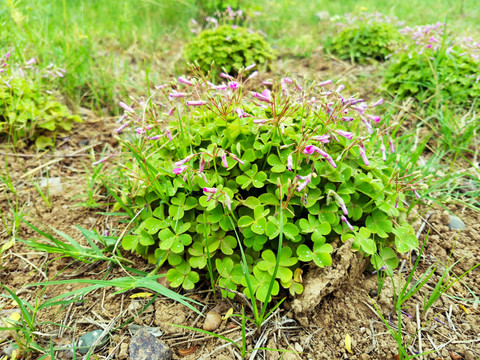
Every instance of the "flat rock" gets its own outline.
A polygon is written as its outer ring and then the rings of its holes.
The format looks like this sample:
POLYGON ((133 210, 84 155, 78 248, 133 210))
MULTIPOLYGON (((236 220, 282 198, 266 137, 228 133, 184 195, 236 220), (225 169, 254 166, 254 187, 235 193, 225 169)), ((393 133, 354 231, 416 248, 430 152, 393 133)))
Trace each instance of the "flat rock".
POLYGON ((449 224, 448 226, 450 230, 464 230, 466 226, 464 222, 458 217, 453 215, 449 215, 449 224))
POLYGON ((172 350, 162 342, 149 333, 147 329, 143 328, 136 332, 135 336, 132 338, 129 349, 130 358, 137 360, 172 360, 172 350))
POLYGON ((81 354, 85 354, 89 351, 93 344, 97 342, 96 348, 100 347, 104 345, 108 342, 108 335, 105 335, 98 343, 97 340, 101 335, 103 331, 98 329, 87 333, 85 334, 81 337, 80 338, 78 342, 77 348, 81 354))

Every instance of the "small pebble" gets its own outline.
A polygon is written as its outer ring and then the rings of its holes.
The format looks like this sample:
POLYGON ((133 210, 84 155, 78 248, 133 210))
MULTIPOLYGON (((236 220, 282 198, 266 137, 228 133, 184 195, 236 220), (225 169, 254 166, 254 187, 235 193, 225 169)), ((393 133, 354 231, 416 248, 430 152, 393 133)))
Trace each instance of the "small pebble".
POLYGON ((453 215, 449 215, 449 223, 448 228, 451 230, 464 230, 466 226, 464 222, 458 217, 453 215))
POLYGON ((220 325, 222 321, 222 318, 220 314, 215 310, 210 310, 206 315, 203 327, 204 330, 209 331, 215 331, 220 325))
POLYGON ((370 289, 369 295, 372 299, 373 298, 377 296, 378 294, 378 293, 377 289, 372 289, 371 291, 370 289))

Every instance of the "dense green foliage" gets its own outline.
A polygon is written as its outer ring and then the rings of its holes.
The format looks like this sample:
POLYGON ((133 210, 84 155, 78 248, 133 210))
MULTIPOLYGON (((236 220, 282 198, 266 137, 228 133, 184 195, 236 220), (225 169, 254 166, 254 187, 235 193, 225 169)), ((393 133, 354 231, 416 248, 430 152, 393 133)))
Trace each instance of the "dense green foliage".
POLYGON ((80 122, 81 118, 76 115, 72 115, 68 108, 57 100, 54 96, 47 93, 39 83, 20 76, 15 76, 8 81, 0 82, 0 133, 10 138, 13 145, 18 147, 26 144, 27 141, 35 141, 36 146, 41 149, 50 146, 54 146, 54 139, 59 132, 67 132, 71 130, 75 122, 80 122))
POLYGON ((480 62, 478 55, 480 51, 480 45, 471 38, 459 39, 454 35, 449 33, 445 24, 438 23, 433 25, 428 25, 402 29, 407 34, 407 45, 395 53, 386 71, 384 83, 387 90, 400 99, 408 97, 413 97, 424 103, 432 104, 436 106, 441 104, 459 106, 467 108, 474 102, 479 105, 478 99, 480 95, 480 84, 479 80, 480 62))
POLYGON ((383 61, 394 52, 402 41, 402 36, 398 33, 399 24, 396 18, 385 16, 379 13, 370 13, 362 12, 357 15, 353 14, 346 14, 335 24, 336 30, 336 34, 332 37, 327 39, 325 46, 327 50, 341 59, 348 60, 353 62, 364 63, 373 60, 383 61))
POLYGON ((394 50, 401 38, 397 30, 393 25, 386 23, 375 23, 371 24, 366 24, 359 26, 348 27, 339 32, 331 41, 326 48, 341 59, 350 60, 353 62, 363 63, 369 60, 375 60, 384 61, 394 50))
POLYGON ((187 86, 184 79, 175 88, 186 85, 185 91, 196 94, 194 101, 183 102, 186 93, 166 92, 155 95, 177 101, 170 105, 178 111, 178 117, 174 118, 165 113, 158 117, 157 101, 142 105, 143 119, 127 107, 128 120, 119 131, 132 122, 143 125, 134 129, 142 137, 127 135, 121 141, 131 155, 121 170, 123 181, 116 181, 122 194, 116 199, 137 223, 136 229, 122 240, 124 249, 135 251, 159 266, 166 262, 173 268, 166 273, 171 285, 191 289, 209 266, 215 282, 231 290, 242 289, 250 297, 241 265, 241 248, 245 248, 249 268, 253 276, 256 299, 264 301, 278 255, 280 263, 272 294, 277 294, 282 286, 293 294, 302 292, 303 287, 295 272, 303 263, 312 261, 319 267, 331 265, 333 245, 353 238, 353 248, 372 258, 373 266, 391 271, 398 263, 394 250, 405 252, 418 245, 411 226, 407 224, 402 204, 403 192, 417 188, 416 180, 383 162, 382 155, 386 158, 384 142, 389 139, 383 128, 374 129, 378 117, 369 114, 363 101, 353 98, 345 99, 340 95, 341 87, 331 84, 324 94, 321 86, 300 91, 285 77, 280 91, 247 94, 242 86, 229 90, 217 91, 194 79, 187 86), (279 256, 279 235, 281 231, 284 238, 279 256))
POLYGON ((251 32, 246 28, 227 25, 223 25, 213 29, 208 29, 203 31, 188 44, 185 51, 185 57, 190 63, 198 62, 201 70, 206 73, 213 69, 213 76, 218 76, 223 69, 229 73, 235 74, 242 68, 255 63, 259 65, 264 65, 276 58, 273 50, 261 35, 251 32))

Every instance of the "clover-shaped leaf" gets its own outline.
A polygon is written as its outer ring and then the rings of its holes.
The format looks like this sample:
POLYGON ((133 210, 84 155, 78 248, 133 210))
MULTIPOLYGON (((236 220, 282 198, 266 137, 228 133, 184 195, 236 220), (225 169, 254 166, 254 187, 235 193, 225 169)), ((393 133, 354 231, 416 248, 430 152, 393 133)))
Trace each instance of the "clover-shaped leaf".
POLYGON ((197 272, 193 271, 188 263, 182 261, 182 263, 171 269, 167 271, 166 279, 170 282, 170 286, 175 288, 181 285, 185 290, 189 290, 194 288, 195 284, 199 281, 199 276, 197 272))
POLYGON ((262 171, 258 172, 258 166, 255 164, 253 164, 251 169, 247 170, 243 175, 239 175, 236 179, 237 183, 240 185, 242 189, 247 189, 252 185, 257 188, 262 188, 267 177, 266 173, 262 171))
POLYGON ((378 254, 374 254, 371 258, 371 262, 375 269, 379 270, 383 269, 387 275, 392 276, 393 274, 393 270, 398 267, 399 261, 395 253, 391 248, 387 247, 382 247, 378 254))
POLYGON ((330 253, 333 251, 333 247, 329 244, 319 242, 314 244, 313 251, 305 244, 300 245, 297 249, 297 255, 299 260, 306 262, 313 260, 317 266, 321 267, 330 266, 332 262, 330 253))
POLYGON ((219 230, 214 233, 210 236, 208 236, 208 248, 210 252, 217 251, 215 250, 220 249, 223 254, 228 255, 233 255, 233 250, 237 245, 237 241, 234 237, 230 235, 226 235, 226 231, 219 230))
POLYGON ((286 170, 286 166, 285 166, 277 155, 273 154, 271 154, 267 159, 268 164, 272 166, 271 169, 272 172, 277 173, 281 173, 285 171, 286 170))
MULTIPOLYGON (((258 300, 262 302, 267 302, 271 301, 271 295, 277 295, 279 291, 279 285, 277 281, 273 279, 271 275, 268 272, 260 270, 256 265, 253 270, 253 276, 251 276, 251 283, 253 292, 258 300), (269 286, 273 280, 273 286, 270 296, 267 300, 267 294, 269 286)), ((242 281, 242 285, 245 286, 244 293, 248 298, 253 299, 248 288, 245 278, 243 276, 242 281)))
POLYGON ((311 237, 313 242, 320 240, 324 235, 330 234, 331 230, 331 225, 327 222, 321 222, 318 217, 308 214, 308 220, 304 218, 300 219, 298 223, 303 233, 312 233, 311 237))
MULTIPOLYGON (((242 266, 239 264, 234 264, 234 262, 231 258, 227 258, 221 259, 216 259, 215 264, 220 277, 219 282, 220 286, 224 287, 233 291, 237 291, 237 285, 241 284, 244 275, 243 274, 242 266)), ((228 292, 224 290, 221 290, 223 295, 232 298, 234 297, 234 293, 228 292)))
POLYGON ((404 225, 394 229, 393 232, 395 235, 395 241, 396 247, 398 252, 404 253, 412 249, 415 249, 418 245, 418 240, 413 231, 413 228, 409 225, 404 225))
POLYGON ((175 253, 180 253, 184 251, 184 246, 190 245, 192 241, 192 237, 188 234, 184 234, 190 228, 190 223, 185 223, 178 227, 175 233, 169 228, 163 230, 159 232, 158 236, 160 240, 160 249, 165 250, 169 250, 169 249, 175 253))
MULTIPOLYGON (((276 277, 280 279, 283 282, 288 282, 293 276, 293 272, 289 268, 297 263, 297 257, 291 257, 292 251, 290 247, 284 247, 281 252, 278 269, 276 277)), ((263 271, 267 271, 271 275, 273 275, 274 270, 276 262, 276 257, 272 250, 267 250, 262 252, 262 259, 257 265, 259 269, 263 271)))
POLYGON ((376 244, 372 237, 371 238, 371 233, 367 228, 363 227, 361 227, 357 233, 356 233, 354 242, 357 243, 364 252, 370 255, 373 255, 376 251, 376 244))
POLYGON ((257 205, 254 210, 254 219, 247 215, 241 217, 238 221, 238 227, 249 227, 255 234, 261 235, 265 233, 266 229, 267 222, 265 218, 269 213, 270 211, 269 209, 265 209, 262 205, 257 205))
POLYGON ((374 210, 372 214, 367 217, 365 224, 368 230, 374 233, 383 238, 387 238, 393 230, 393 226, 392 222, 384 212, 379 210, 374 210))

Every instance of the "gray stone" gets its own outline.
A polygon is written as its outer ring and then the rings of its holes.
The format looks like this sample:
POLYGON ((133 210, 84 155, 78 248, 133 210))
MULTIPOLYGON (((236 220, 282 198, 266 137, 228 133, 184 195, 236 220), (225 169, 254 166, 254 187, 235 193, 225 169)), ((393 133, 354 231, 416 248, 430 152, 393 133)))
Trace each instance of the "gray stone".
POLYGON ((449 224, 448 226, 450 230, 464 230, 466 226, 464 222, 458 217, 453 215, 450 215, 449 218, 449 224))
POLYGON ((140 329, 144 328, 145 329, 151 334, 156 337, 159 337, 163 335, 162 331, 158 327, 154 327, 142 326, 134 324, 129 324, 128 327, 130 333, 133 337, 140 329))
POLYGON ((95 349, 92 350, 94 350, 103 346, 107 343, 109 339, 108 335, 105 335, 98 343, 97 340, 99 338, 103 331, 101 330, 95 330, 85 334, 81 337, 80 338, 78 342, 77 349, 82 354, 87 354, 87 353, 93 345, 95 342, 96 344, 95 349))
POLYGON ((136 334, 132 339, 130 345, 129 350, 130 358, 137 360, 172 360, 172 350, 162 342, 149 333, 146 329, 142 328, 136 334))

